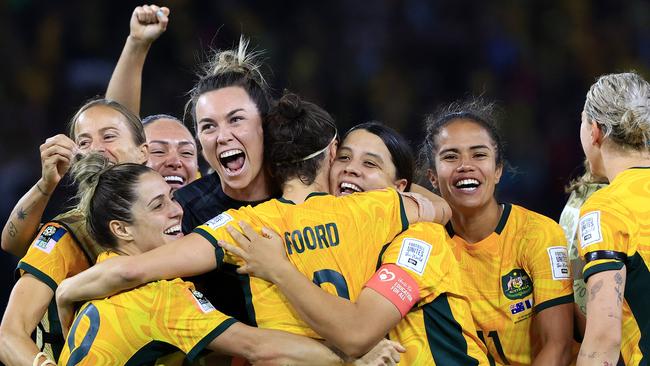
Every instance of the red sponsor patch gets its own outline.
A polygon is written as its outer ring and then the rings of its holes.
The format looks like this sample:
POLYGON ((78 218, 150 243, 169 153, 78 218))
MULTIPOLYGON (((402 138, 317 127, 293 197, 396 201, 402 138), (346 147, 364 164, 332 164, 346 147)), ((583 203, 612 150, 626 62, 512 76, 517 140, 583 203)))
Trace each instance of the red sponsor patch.
POLYGON ((379 293, 395 305, 400 312, 403 318, 415 304, 420 300, 419 291, 419 287, 417 283, 407 271, 394 264, 386 264, 381 266, 379 270, 372 276, 365 286, 371 288, 379 293))

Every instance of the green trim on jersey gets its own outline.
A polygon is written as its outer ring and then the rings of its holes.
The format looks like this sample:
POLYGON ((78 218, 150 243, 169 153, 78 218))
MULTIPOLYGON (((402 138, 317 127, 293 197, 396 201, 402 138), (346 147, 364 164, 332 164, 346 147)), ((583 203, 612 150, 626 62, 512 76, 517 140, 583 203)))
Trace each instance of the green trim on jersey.
POLYGON ((231 326, 238 322, 233 318, 229 318, 220 324, 213 330, 209 333, 192 348, 187 354, 187 359, 190 361, 194 361, 197 356, 207 347, 207 345, 220 335, 231 326))
POLYGON ((648 361, 647 357, 650 353, 650 344, 648 331, 650 330, 650 274, 647 264, 638 252, 627 259, 626 268, 627 272, 624 296, 640 330, 641 334, 638 346, 643 356, 640 365, 646 365, 648 361))
POLYGON ((589 268, 583 272, 583 277, 586 284, 590 276, 601 272, 615 270, 620 270, 625 264, 619 261, 612 262, 607 262, 595 265, 589 268))
POLYGON ((58 286, 58 284, 50 277, 43 272, 36 268, 24 262, 20 262, 17 267, 17 269, 22 270, 32 275, 52 289, 55 293, 58 286))
POLYGON ((125 366, 153 366, 158 358, 180 350, 177 347, 165 342, 155 340, 150 342, 138 350, 125 364, 125 366))
POLYGON ((400 208, 400 215, 402 226, 402 232, 408 229, 409 228, 409 224, 408 217, 407 217, 405 209, 402 195, 398 192, 397 194, 398 196, 400 208))
POLYGON ((546 301, 541 303, 541 304, 536 305, 533 310, 534 313, 538 313, 544 310, 555 306, 564 304, 573 303, 574 299, 574 297, 573 293, 571 294, 552 299, 546 301))
POLYGON ((454 317, 446 294, 442 294, 435 299, 422 307, 424 314, 424 321, 429 348, 436 365, 479 365, 479 361, 468 355, 468 347, 467 342, 463 335, 463 330, 461 326, 454 317))
POLYGON ((512 205, 509 203, 504 203, 503 206, 504 208, 502 214, 496 227, 494 231, 495 233, 500 235, 503 230, 504 229, 512 209, 512 205))

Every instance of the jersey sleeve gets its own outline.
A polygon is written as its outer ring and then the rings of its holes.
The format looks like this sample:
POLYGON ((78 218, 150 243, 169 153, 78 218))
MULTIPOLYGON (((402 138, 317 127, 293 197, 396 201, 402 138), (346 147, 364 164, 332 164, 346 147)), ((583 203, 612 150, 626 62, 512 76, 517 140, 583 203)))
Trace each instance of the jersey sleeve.
POLYGON ((408 229, 409 225, 402 196, 395 189, 389 188, 348 195, 339 199, 342 206, 337 209, 354 213, 355 222, 365 224, 373 235, 373 242, 378 243, 388 243, 400 233, 408 229))
POLYGON ((539 312, 553 306, 573 302, 573 290, 568 255, 566 238, 560 226, 548 218, 541 220, 536 220, 536 223, 530 226, 529 240, 524 245, 525 261, 524 266, 533 283, 533 299, 535 304, 534 311, 539 312))
POLYGON ((76 274, 88 268, 89 266, 88 260, 83 252, 75 242, 71 234, 60 224, 51 222, 44 225, 35 239, 30 246, 26 254, 20 261, 17 266, 20 276, 27 272, 46 284, 54 291, 63 280, 76 274))
POLYGON ((584 259, 586 263, 583 269, 583 277, 586 283, 591 275, 608 270, 618 270, 622 268, 627 257, 635 254, 629 239, 634 232, 634 228, 627 212, 610 202, 606 202, 593 196, 594 200, 589 199, 581 210, 578 233, 580 257, 584 259))
POLYGON ((240 265, 244 262, 238 257, 222 248, 218 245, 218 241, 222 240, 234 245, 238 245, 227 231, 227 226, 230 225, 241 231, 238 224, 239 221, 244 221, 252 225, 253 217, 245 212, 245 208, 237 210, 229 210, 220 214, 208 221, 204 224, 197 227, 193 232, 199 234, 210 242, 215 248, 215 253, 217 261, 217 268, 220 269, 224 263, 240 265))
POLYGON ((451 278, 447 275, 453 266, 457 266, 457 262, 450 248, 446 242, 446 237, 443 226, 426 223, 419 223, 397 236, 388 246, 381 259, 381 265, 394 264, 406 272, 414 281, 417 286, 420 303, 429 303, 440 295, 449 291, 451 278))
POLYGON ((187 358, 192 362, 209 343, 220 335, 237 321, 215 309, 213 305, 199 292, 195 290, 191 283, 176 279, 177 280, 160 282, 164 289, 158 293, 158 298, 152 310, 152 322, 155 339, 174 345, 187 354, 187 358))

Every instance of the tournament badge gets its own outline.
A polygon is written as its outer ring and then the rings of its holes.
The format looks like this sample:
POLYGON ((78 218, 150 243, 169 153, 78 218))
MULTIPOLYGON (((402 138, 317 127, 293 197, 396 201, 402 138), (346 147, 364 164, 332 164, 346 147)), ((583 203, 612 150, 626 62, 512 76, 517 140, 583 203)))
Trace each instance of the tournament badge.
POLYGON ((193 298, 196 302, 200 310, 204 313, 208 313, 215 310, 214 306, 211 303, 202 293, 196 290, 190 289, 193 298))
POLYGON ((41 233, 41 234, 38 238, 33 244, 34 247, 48 254, 50 253, 60 238, 64 235, 66 231, 62 228, 57 228, 56 226, 48 225, 41 233))
POLYGON ((532 294, 533 287, 531 279, 523 269, 514 269, 507 274, 501 277, 502 287, 504 295, 511 300, 522 299, 532 294))

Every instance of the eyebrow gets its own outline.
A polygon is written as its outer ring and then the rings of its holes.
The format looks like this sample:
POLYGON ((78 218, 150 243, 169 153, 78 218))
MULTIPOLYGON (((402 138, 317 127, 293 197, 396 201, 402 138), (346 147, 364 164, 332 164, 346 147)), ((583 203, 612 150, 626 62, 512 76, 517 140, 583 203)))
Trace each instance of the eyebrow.
MULTIPOLYGON (((246 110, 242 108, 238 108, 231 111, 226 114, 226 118, 230 117, 236 113, 241 111, 245 111, 246 110)), ((198 121, 198 123, 205 122, 214 122, 214 119, 209 117, 205 117, 198 121)))
MULTIPOLYGON (((150 144, 161 144, 167 146, 171 144, 167 141, 163 140, 153 140, 148 142, 150 144)), ((180 145, 189 145, 196 146, 196 144, 192 141, 188 140, 184 140, 177 143, 180 145)))
POLYGON ((226 116, 227 117, 229 117, 233 115, 238 112, 243 111, 245 110, 242 108, 237 108, 239 109, 235 109, 229 112, 226 116))
MULTIPOLYGON (((114 130, 119 133, 119 128, 112 126, 108 127, 106 127, 99 129, 99 131, 100 134, 108 130, 114 130)), ((90 133, 86 132, 78 135, 76 136, 78 137, 85 137, 90 136, 90 133)))
MULTIPOLYGON (((486 145, 473 145, 475 146, 470 146, 470 150, 484 149, 489 149, 490 147, 486 145)), ((439 154, 442 154, 448 152, 453 152, 458 153, 460 150, 456 148, 448 148, 450 149, 445 149, 440 151, 439 154)))
MULTIPOLYGON (((363 152, 362 155, 372 157, 378 160, 382 163, 384 163, 384 162, 383 158, 379 155, 371 152, 363 152)), ((351 152, 352 152, 352 148, 346 146, 342 146, 339 148, 339 152, 341 150, 345 150, 351 152)))
POLYGON ((152 205, 153 202, 164 197, 164 194, 159 194, 161 195, 158 195, 152 199, 151 199, 147 205, 148 207, 152 205))

